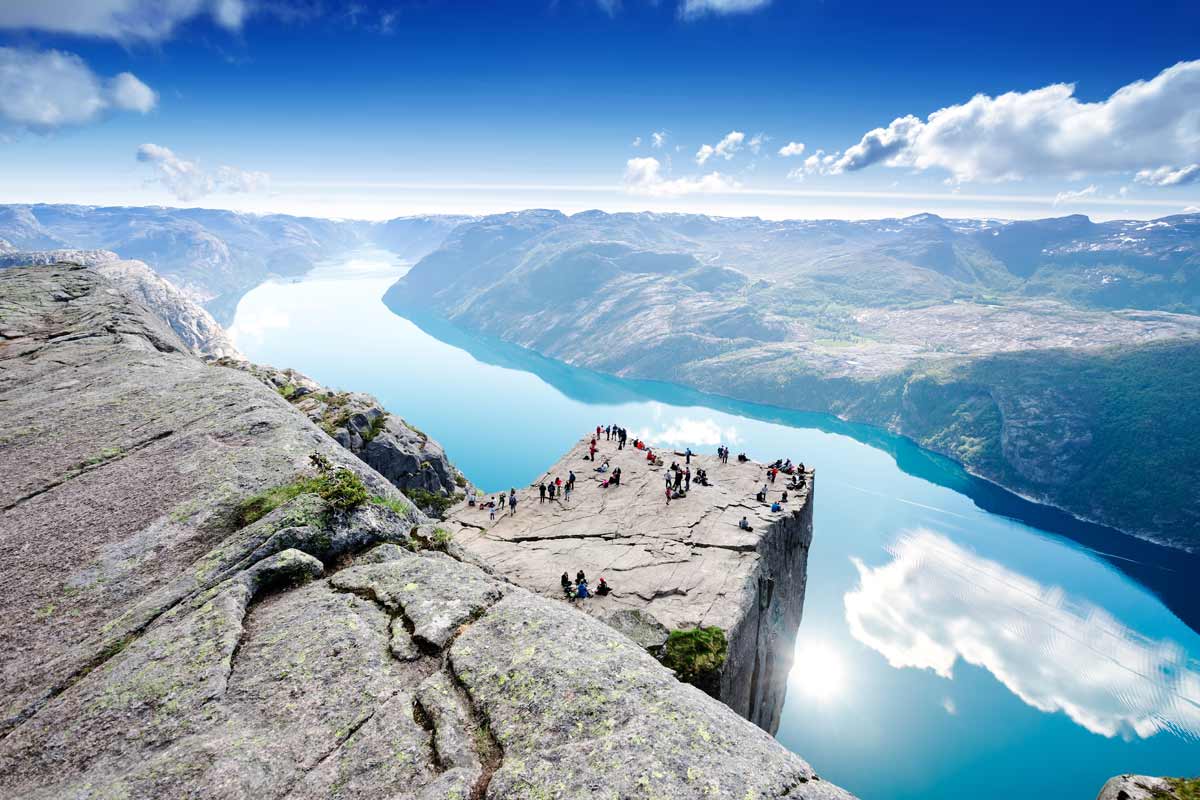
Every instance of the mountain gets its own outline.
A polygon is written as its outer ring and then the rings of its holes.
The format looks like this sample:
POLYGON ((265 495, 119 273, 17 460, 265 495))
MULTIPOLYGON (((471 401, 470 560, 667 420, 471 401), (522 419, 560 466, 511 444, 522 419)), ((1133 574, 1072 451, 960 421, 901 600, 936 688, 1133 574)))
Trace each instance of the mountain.
POLYGON ((1200 214, 1099 224, 1078 216, 1033 221, 949 220, 932 215, 873 221, 772 221, 673 214, 585 212, 571 216, 538 210, 490 217, 460 227, 389 290, 384 300, 395 310, 431 311, 457 324, 580 366, 624 376, 667 380, 746 400, 818 411, 883 425, 957 459, 974 472, 1028 496, 1132 533, 1184 547, 1200 546, 1200 495, 1190 490, 1200 479, 1200 460, 1193 457, 1200 430, 1200 372, 1200 214))
POLYGON ((154 207, 102 207, 67 205, 0 205, 0 237, 14 250, 93 249, 114 251, 124 259, 144 261, 225 324, 230 323, 240 296, 272 275, 287 276, 302 275, 320 261, 357 248, 376 246, 395 251, 403 258, 415 260, 434 249, 455 226, 472 218, 457 216, 402 217, 385 222, 322 219, 281 215, 258 215, 219 210, 154 207))
MULTIPOLYGON (((584 797, 603 790, 619 797, 784 797, 800 800, 853 800, 761 729, 676 676, 634 640, 560 600, 539 596, 461 558, 455 542, 382 475, 328 435, 274 383, 297 376, 230 368, 196 358, 172 330, 93 268, 51 265, 0 270, 0 406, 6 415, 0 458, 0 542, 7 557, 0 595, 0 796, 7 798, 174 798, 287 797, 296 799, 584 797)), ((702 661, 676 653, 679 669, 702 661)))

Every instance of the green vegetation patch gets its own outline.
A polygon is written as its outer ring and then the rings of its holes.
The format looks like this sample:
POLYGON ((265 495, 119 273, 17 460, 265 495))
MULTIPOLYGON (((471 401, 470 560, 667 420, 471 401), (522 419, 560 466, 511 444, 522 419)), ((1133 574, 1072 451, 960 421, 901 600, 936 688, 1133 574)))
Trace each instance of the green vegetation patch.
POLYGON ((718 627, 699 627, 692 629, 672 630, 668 636, 662 661, 669 668, 675 671, 680 679, 711 693, 718 689, 720 669, 724 664, 727 652, 727 641, 724 631, 718 627))
POLYGON ((324 456, 315 453, 309 458, 318 472, 317 476, 301 476, 288 483, 272 487, 239 503, 235 510, 235 524, 239 529, 253 523, 301 494, 317 494, 330 510, 349 512, 368 500, 369 494, 366 486, 357 474, 345 467, 336 467, 324 456))
POLYGON ((1155 798, 1174 798, 1178 800, 1200 800, 1200 778, 1166 778, 1166 782, 1170 785, 1174 794, 1170 795, 1157 790, 1152 793, 1155 798))

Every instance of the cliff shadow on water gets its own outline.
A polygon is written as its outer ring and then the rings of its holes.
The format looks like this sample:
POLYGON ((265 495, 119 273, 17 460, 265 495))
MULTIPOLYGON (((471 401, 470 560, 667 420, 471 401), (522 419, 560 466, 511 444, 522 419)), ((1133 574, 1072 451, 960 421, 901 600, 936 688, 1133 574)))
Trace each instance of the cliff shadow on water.
POLYGON ((801 411, 737 400, 664 382, 620 378, 565 364, 510 343, 464 331, 439 316, 407 307, 393 297, 384 299, 388 308, 437 340, 465 351, 482 363, 531 373, 571 400, 587 404, 609 404, 656 402, 674 406, 699 406, 758 421, 846 436, 890 455, 901 472, 963 494, 984 512, 1014 520, 1046 534, 1072 541, 1096 555, 1156 595, 1182 621, 1192 629, 1200 632, 1200 593, 1195 592, 1194 575, 1200 575, 1200 555, 1150 542, 1108 527, 1078 519, 1067 512, 1022 498, 987 480, 969 474, 959 463, 923 449, 911 440, 876 427, 845 421, 829 414, 801 411))

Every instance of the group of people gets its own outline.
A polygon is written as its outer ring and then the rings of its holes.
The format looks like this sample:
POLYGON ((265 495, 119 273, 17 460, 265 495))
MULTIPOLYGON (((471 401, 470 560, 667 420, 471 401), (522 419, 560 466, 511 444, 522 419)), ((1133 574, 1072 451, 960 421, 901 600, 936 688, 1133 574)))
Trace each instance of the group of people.
MULTIPOLYGON (((665 490, 666 502, 668 506, 671 500, 685 497, 690 489, 692 474, 689 466, 680 466, 677 462, 673 462, 665 474, 665 490)), ((687 456, 689 462, 691 450, 687 450, 687 456)))
MULTIPOLYGON (((578 570, 574 584, 569 577, 568 573, 564 572, 561 577, 561 584, 565 597, 570 600, 583 599, 591 597, 593 593, 589 588, 587 578, 583 570, 578 570)), ((594 594, 598 596, 606 596, 612 591, 602 575, 597 585, 594 594)))
POLYGON ((561 476, 556 476, 553 481, 543 481, 539 486, 539 504, 545 503, 547 499, 552 501, 560 497, 566 502, 569 502, 571 494, 575 487, 576 477, 573 471, 568 471, 568 477, 565 482, 561 476))
POLYGON ((602 432, 606 440, 616 440, 618 444, 618 449, 623 449, 627 440, 628 436, 627 430, 616 425, 609 425, 607 426, 597 426, 596 431, 596 439, 598 440, 602 432))
MULTIPOLYGON (((489 497, 486 501, 478 504, 480 508, 487 508, 489 511, 489 517, 491 521, 495 521, 497 511, 503 512, 506 501, 509 508, 510 515, 515 515, 518 503, 515 488, 510 488, 510 492, 506 495, 502 492, 493 498, 489 497)), ((468 504, 471 506, 477 506, 473 488, 468 495, 468 504)))

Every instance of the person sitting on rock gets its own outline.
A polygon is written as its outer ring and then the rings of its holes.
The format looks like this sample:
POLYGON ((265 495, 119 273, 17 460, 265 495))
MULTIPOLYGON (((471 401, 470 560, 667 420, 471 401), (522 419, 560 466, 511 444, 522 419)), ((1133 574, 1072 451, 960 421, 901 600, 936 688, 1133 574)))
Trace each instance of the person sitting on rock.
POLYGON ((586 599, 590 597, 590 595, 586 581, 581 581, 577 583, 576 593, 577 599, 586 599))
POLYGON ((612 591, 603 576, 599 580, 595 594, 599 596, 606 596, 612 591))
POLYGON ((652 450, 647 452, 646 460, 649 462, 652 462, 656 459, 652 450))
POLYGON ((782 508, 781 504, 777 501, 771 504, 771 512, 781 512, 782 508))
POLYGON ((621 478, 621 467, 617 467, 613 469, 612 478, 612 484, 619 487, 621 478))
POLYGON ((595 471, 602 473, 608 472, 609 468, 609 460, 606 458, 599 467, 595 468, 595 471))
POLYGON ((788 492, 786 489, 782 492, 782 496, 779 502, 782 504, 788 503, 788 492))
POLYGON ((766 502, 766 491, 764 487, 764 490, 759 491, 756 495, 756 502, 766 502))
POLYGON ((565 570, 561 577, 561 584, 564 589, 567 589, 571 586, 571 582, 568 574, 565 570))
POLYGON ((740 453, 737 458, 739 463, 745 463, 749 461, 749 460, 745 453, 740 453))
POLYGON ((578 570, 576 577, 576 583, 586 583, 586 576, 583 570, 578 570))
POLYGON ((748 531, 753 531, 753 529, 750 525, 746 516, 743 516, 738 524, 740 529, 748 531))

